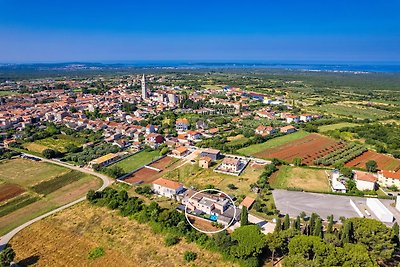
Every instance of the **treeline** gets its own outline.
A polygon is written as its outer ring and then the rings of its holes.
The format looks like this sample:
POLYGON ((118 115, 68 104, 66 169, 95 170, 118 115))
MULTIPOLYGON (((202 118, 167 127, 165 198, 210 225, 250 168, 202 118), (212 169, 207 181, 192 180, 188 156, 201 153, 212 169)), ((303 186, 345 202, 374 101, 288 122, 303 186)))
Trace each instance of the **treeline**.
POLYGON ((365 124, 361 126, 351 127, 346 127, 337 131, 342 132, 350 132, 356 134, 356 138, 365 139, 365 143, 368 144, 373 145, 379 153, 391 153, 395 158, 400 158, 400 136, 399 134, 400 130, 400 126, 395 123, 387 124, 373 123, 375 124, 365 124))

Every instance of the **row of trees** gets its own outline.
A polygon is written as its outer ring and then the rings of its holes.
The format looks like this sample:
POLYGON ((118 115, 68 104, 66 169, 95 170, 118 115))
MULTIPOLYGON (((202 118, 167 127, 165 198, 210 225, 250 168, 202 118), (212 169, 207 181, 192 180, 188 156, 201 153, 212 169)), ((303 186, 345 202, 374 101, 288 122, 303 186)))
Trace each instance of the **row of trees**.
POLYGON ((333 165, 343 164, 349 161, 367 151, 367 149, 361 145, 354 143, 350 143, 345 147, 341 149, 335 151, 323 157, 316 159, 314 162, 315 165, 319 165, 321 164, 326 166, 333 165))

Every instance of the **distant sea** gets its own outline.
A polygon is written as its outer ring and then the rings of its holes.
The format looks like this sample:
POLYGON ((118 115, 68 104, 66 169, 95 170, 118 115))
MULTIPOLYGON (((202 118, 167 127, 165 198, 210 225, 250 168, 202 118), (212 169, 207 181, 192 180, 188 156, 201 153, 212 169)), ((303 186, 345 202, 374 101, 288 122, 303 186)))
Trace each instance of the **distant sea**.
POLYGON ((204 62, 196 61, 192 62, 176 61, 147 61, 125 62, 118 61, 120 62, 104 62, 104 64, 118 64, 133 67, 168 68, 205 68, 250 68, 280 69, 291 70, 318 71, 341 72, 400 72, 400 63, 344 63, 298 63, 266 62, 268 63, 260 62, 204 62))
POLYGON ((215 61, 104 61, 102 62, 80 62, 46 63, 11 64, 0 64, 0 69, 37 69, 41 70, 48 69, 94 68, 107 69, 139 68, 156 69, 272 69, 291 70, 315 72, 334 72, 367 73, 400 73, 400 62, 394 63, 335 63, 295 62, 253 62, 249 61, 231 62, 227 61, 223 62, 215 61))

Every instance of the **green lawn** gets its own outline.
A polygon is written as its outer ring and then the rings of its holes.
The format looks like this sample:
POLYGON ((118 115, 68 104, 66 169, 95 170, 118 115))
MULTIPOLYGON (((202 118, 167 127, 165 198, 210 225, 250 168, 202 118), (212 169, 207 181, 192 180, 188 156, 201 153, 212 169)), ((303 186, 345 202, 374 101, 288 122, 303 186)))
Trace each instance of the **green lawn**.
POLYGON ((147 151, 143 151, 136 154, 111 165, 112 166, 118 166, 122 168, 126 173, 130 172, 144 165, 149 163, 158 157, 159 157, 159 152, 157 151, 145 152, 147 151))
POLYGON ((344 122, 343 123, 339 123, 328 125, 319 126, 318 128, 319 132, 326 132, 332 130, 340 129, 346 127, 354 127, 359 125, 360 124, 344 122))
POLYGON ((19 95, 19 94, 18 92, 10 91, 0 91, 0 96, 4 96, 15 95, 19 95))
POLYGON ((263 143, 257 144, 252 145, 244 148, 239 149, 238 152, 245 155, 253 155, 266 149, 276 147, 284 144, 288 142, 296 140, 307 136, 310 133, 301 130, 300 131, 290 134, 271 139, 263 143))

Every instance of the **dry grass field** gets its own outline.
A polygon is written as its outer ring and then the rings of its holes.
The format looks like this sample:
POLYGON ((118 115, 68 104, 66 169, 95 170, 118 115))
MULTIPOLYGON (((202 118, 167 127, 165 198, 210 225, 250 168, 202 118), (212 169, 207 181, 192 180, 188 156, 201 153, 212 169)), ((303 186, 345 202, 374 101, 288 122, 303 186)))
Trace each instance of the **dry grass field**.
POLYGON ((175 266, 235 266, 228 262, 221 262, 221 255, 200 248, 196 245, 182 240, 176 245, 169 247, 164 246, 164 236, 160 234, 155 234, 147 224, 140 224, 133 220, 118 215, 118 211, 113 211, 103 208, 92 206, 85 202, 63 211, 32 225, 22 231, 11 240, 11 244, 17 254, 16 261, 23 264, 29 263, 29 266, 144 266, 160 266, 164 267, 175 266), (94 260, 88 260, 88 253, 95 247, 102 247, 105 251, 104 255, 94 260), (198 256, 194 262, 186 263, 183 258, 183 252, 189 250, 196 252, 198 256))
POLYGON ((281 166, 278 172, 271 176, 269 180, 270 184, 275 188, 299 188, 308 191, 329 192, 330 188, 328 180, 324 170, 313 169, 296 167, 285 166, 281 166))

